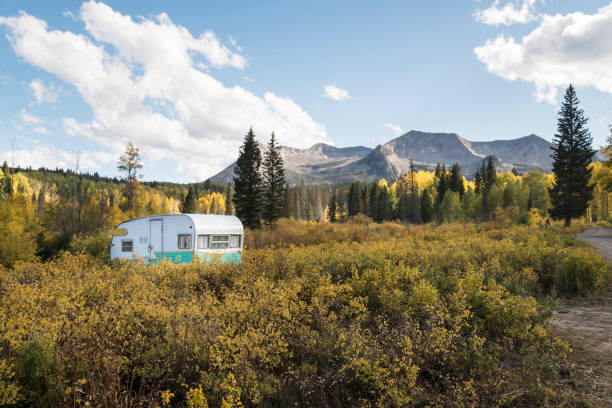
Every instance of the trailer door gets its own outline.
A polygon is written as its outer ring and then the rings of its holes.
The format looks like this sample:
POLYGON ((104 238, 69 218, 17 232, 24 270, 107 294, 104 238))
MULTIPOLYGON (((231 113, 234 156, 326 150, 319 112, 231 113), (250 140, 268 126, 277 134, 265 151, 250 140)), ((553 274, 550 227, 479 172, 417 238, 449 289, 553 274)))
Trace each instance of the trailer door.
POLYGON ((149 260, 161 262, 163 258, 163 219, 150 219, 149 256, 149 260))

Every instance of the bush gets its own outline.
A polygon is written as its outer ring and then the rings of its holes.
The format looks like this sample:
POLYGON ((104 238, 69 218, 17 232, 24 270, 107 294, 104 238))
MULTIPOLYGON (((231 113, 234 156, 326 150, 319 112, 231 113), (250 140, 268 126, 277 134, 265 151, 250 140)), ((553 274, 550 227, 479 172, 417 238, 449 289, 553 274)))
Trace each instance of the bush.
POLYGON ((0 396, 5 404, 44 405, 141 406, 238 406, 512 406, 521 401, 539 401, 543 394, 551 406, 567 402, 565 390, 553 390, 558 366, 568 349, 545 330, 549 309, 536 299, 556 288, 580 287, 585 292, 600 285, 601 262, 594 250, 549 230, 520 226, 458 224, 412 227, 391 223, 374 226, 363 220, 342 225, 298 223, 282 220, 277 233, 265 230, 252 233, 241 264, 142 265, 121 263, 112 266, 91 257, 103 254, 104 235, 73 240, 74 254, 64 252, 49 262, 17 262, 13 269, 0 268, 0 396))
POLYGON ((588 248, 571 248, 567 253, 563 260, 555 277, 555 285, 560 292, 567 295, 585 295, 590 293, 597 289, 601 289, 610 278, 610 274, 608 270, 608 265, 598 256, 594 256, 593 251, 588 248))

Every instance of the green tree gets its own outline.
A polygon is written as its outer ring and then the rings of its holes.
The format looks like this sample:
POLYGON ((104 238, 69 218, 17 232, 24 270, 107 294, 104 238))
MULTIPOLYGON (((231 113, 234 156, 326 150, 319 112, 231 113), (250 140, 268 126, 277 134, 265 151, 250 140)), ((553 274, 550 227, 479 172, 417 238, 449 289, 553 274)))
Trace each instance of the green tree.
POLYGON ((579 101, 571 84, 566 91, 559 115, 557 132, 553 140, 553 172, 555 176, 555 185, 549 190, 552 205, 551 216, 558 219, 564 219, 566 228, 570 226, 571 219, 585 214, 590 200, 593 198, 593 186, 590 182, 592 172, 589 165, 595 152, 592 147, 592 138, 590 132, 586 126, 588 120, 585 116, 583 110, 579 108, 579 101))
POLYGON ((463 181, 463 177, 459 164, 455 163, 452 168, 450 173, 449 184, 449 188, 450 190, 458 193, 461 198, 465 192, 465 189, 463 181))
POLYGON ((135 190, 137 181, 139 177, 138 170, 143 168, 138 147, 137 147, 131 142, 129 142, 123 155, 121 155, 117 163, 118 169, 121 172, 125 173, 124 181, 126 182, 126 209, 129 211, 134 208, 135 190))
POLYGON ((273 132, 268 147, 264 155, 263 166, 263 219, 268 225, 272 224, 283 215, 283 211, 286 205, 284 201, 285 196, 283 191, 285 183, 284 170, 284 166, 282 158, 276 147, 275 136, 273 132))
POLYGON ((379 192, 378 197, 377 209, 376 216, 374 219, 375 221, 380 222, 391 220, 393 215, 393 211, 391 203, 390 194, 389 190, 385 187, 382 187, 379 192))
POLYGON ((259 228, 261 221, 261 193, 262 181, 260 173, 261 157, 261 153, 253 132, 252 127, 245 137, 243 144, 240 149, 239 156, 236 163, 234 181, 234 195, 233 199, 236 215, 246 227, 253 229, 259 228))
POLYGON ((338 221, 337 216, 338 205, 338 201, 336 197, 335 191, 331 199, 328 204, 327 218, 330 223, 335 223, 338 221))
POLYGON ((434 211, 434 206, 431 192, 430 188, 426 188, 421 195, 420 200, 420 207, 421 221, 427 223, 433 221, 434 211))
POLYGON ((375 220, 377 216, 378 208, 379 194, 380 188, 377 182, 373 182, 370 189, 369 194, 369 217, 375 220))
POLYGON ((186 214, 192 214, 197 213, 197 193, 192 185, 189 185, 187 194, 182 201, 180 209, 181 213, 186 214))
POLYGON ((233 193, 232 184, 228 183, 226 187, 225 198, 226 207, 225 211, 225 215, 232 215, 234 214, 232 201, 233 193))
POLYGON ((358 214, 362 211, 361 200, 361 189, 360 184, 357 180, 357 182, 351 183, 349 191, 348 204, 348 216, 354 216, 358 214))
POLYGON ((461 205, 459 195, 458 193, 450 190, 447 190, 445 193, 440 206, 440 222, 453 222, 458 220, 460 216, 461 212, 461 205))

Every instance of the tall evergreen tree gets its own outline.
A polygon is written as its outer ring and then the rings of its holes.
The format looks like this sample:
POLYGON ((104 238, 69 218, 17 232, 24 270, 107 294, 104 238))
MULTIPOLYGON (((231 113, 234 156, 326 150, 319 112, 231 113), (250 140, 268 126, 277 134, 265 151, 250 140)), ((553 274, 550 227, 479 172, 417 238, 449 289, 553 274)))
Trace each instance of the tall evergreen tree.
POLYGON ((460 166, 456 162, 451 169, 449 184, 449 189, 454 192, 458 193, 461 198, 465 192, 465 187, 463 183, 463 176, 461 172, 460 166))
POLYGON ((367 184, 364 183, 361 193, 362 213, 366 215, 369 215, 369 201, 368 188, 367 184))
POLYGON ((565 93, 563 102, 559 113, 558 128, 553 140, 553 172, 555 176, 555 184, 549 191, 552 205, 551 216, 558 219, 564 219, 566 228, 570 226, 571 219, 585 214, 589 202, 593 197, 593 186, 590 182, 592 170, 588 167, 596 151, 592 148, 592 137, 589 130, 586 126, 588 120, 585 116, 583 110, 579 108, 579 101, 572 85, 570 85, 565 93))
POLYGON ((379 186, 377 182, 373 182, 370 189, 369 193, 369 216, 374 220, 376 220, 378 209, 379 192, 380 190, 379 186))
POLYGON ((226 187, 225 197, 226 207, 225 211, 225 215, 233 215, 232 194, 232 184, 228 183, 226 187))
POLYGON ((336 195, 336 194, 335 190, 331 199, 328 204, 327 218, 330 223, 335 223, 338 221, 337 216, 338 205, 338 201, 336 195))
POLYGON ((348 216, 355 216, 361 212, 361 189, 360 184, 357 180, 357 182, 351 183, 349 191, 348 204, 348 216))
POLYGON ((421 195, 420 200, 420 208, 421 218, 422 222, 427 223, 433 221, 434 212, 432 196, 430 188, 426 188, 421 195))
POLYGON ((386 187, 382 187, 379 192, 378 197, 377 210, 376 214, 375 221, 380 222, 391 220, 393 215, 393 210, 391 204, 389 193, 388 189, 386 187))
POLYGON ((275 221, 282 217, 283 210, 285 206, 284 199, 284 187, 285 183, 284 172, 284 167, 282 158, 276 147, 275 135, 272 133, 268 148, 264 155, 263 166, 263 193, 262 197, 263 201, 263 219, 268 225, 272 225, 275 221))
POLYGON ((439 178, 441 173, 442 173, 442 169, 441 168, 440 163, 437 163, 434 173, 434 177, 439 178))
POLYGON ((234 171, 234 195, 233 200, 236 214, 245 226, 252 229, 258 228, 261 222, 261 218, 262 203, 261 199, 262 191, 262 181, 260 173, 261 157, 261 153, 253 132, 252 127, 245 137, 243 145, 241 147, 234 171))
POLYGON ((284 189, 285 201, 285 207, 283 213, 284 218, 288 218, 292 217, 294 210, 295 205, 294 201, 294 197, 290 186, 287 182, 284 189))
POLYGON ((193 186, 189 184, 188 192, 182 201, 180 209, 181 213, 186 214, 192 214, 197 213, 197 194, 193 186))
POLYGON ((480 171, 477 171, 475 175, 474 182, 474 190, 476 194, 480 194, 483 184, 483 180, 480 171))
POLYGON ((490 190, 493 185, 496 181, 497 177, 496 169, 491 156, 488 157, 488 158, 485 176, 485 188, 487 191, 490 190))

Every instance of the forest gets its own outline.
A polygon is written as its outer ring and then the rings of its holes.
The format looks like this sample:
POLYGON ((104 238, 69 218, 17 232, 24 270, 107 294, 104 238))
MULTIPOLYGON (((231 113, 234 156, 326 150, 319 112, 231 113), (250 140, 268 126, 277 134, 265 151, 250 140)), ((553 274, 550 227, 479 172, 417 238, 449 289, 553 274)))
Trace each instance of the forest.
MULTIPOLYGON (((189 185, 184 184, 135 181, 132 209, 127 206, 127 181, 62 170, 9 168, 6 162, 0 171, 0 230, 0 263, 10 267, 18 260, 50 259, 64 249, 74 253, 84 250, 107 257, 111 230, 124 220, 147 215, 182 212, 187 202, 193 200, 190 212, 210 214, 233 214, 233 185, 206 182, 189 185)), ((553 175, 534 170, 522 175, 511 172, 497 172, 485 186, 486 175, 479 180, 468 180, 453 167, 450 172, 440 167, 439 171, 417 171, 408 174, 391 183, 384 180, 368 184, 358 182, 340 185, 286 185, 283 192, 286 204, 283 209, 283 217, 300 221, 317 222, 344 222, 357 215, 367 216, 374 222, 393 221, 408 224, 433 222, 438 224, 456 221, 484 221, 507 216, 520 224, 544 225, 551 205, 548 191, 554 180, 553 175)), ((601 162, 591 163, 594 195, 588 206, 585 222, 607 221, 609 217, 608 203, 612 169, 601 162)))

